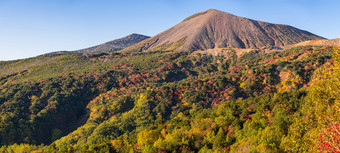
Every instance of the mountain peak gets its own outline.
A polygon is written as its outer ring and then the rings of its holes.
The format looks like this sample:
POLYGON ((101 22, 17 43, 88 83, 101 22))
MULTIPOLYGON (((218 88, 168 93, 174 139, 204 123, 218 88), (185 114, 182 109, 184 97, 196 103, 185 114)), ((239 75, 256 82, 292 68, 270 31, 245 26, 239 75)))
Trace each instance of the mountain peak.
POLYGON ((253 48, 269 46, 283 46, 297 43, 309 40, 319 39, 323 39, 323 38, 306 31, 301 30, 287 25, 277 24, 271 24, 271 23, 253 20, 214 9, 210 9, 195 14, 183 20, 183 21, 167 30, 149 39, 125 49, 122 51, 138 51, 161 50, 204 50, 209 49, 230 47, 237 48, 253 48))
MULTIPOLYGON (((215 9, 209 9, 202 12, 206 12, 209 13, 207 12, 212 13, 221 13, 222 11, 215 9)), ((223 13, 225 13, 224 11, 223 13)))
POLYGON ((210 9, 200 12, 197 13, 190 16, 183 20, 183 21, 187 21, 194 18, 199 17, 211 17, 215 15, 222 14, 227 14, 232 15, 232 14, 225 12, 215 9, 210 9))
MULTIPOLYGON (((133 33, 129 35, 126 37, 131 36, 140 36, 144 37, 146 36, 141 34, 135 33, 133 33)), ((147 37, 148 37, 148 36, 147 35, 147 37)))

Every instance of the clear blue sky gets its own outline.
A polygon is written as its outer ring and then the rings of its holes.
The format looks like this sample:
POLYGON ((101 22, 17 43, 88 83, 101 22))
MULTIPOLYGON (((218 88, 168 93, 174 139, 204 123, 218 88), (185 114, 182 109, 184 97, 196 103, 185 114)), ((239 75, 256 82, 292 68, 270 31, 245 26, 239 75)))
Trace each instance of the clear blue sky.
POLYGON ((236 15, 258 20, 275 23, 286 24, 299 28, 330 39, 335 38, 340 38, 340 0, 120 0, 122 1, 114 0, 0 0, 0 60, 8 60, 25 58, 35 56, 49 52, 63 50, 72 50, 84 48, 99 44, 107 41, 123 37, 132 33, 138 33, 153 36, 163 31, 180 22, 185 18, 195 13, 212 8, 231 13, 236 15))

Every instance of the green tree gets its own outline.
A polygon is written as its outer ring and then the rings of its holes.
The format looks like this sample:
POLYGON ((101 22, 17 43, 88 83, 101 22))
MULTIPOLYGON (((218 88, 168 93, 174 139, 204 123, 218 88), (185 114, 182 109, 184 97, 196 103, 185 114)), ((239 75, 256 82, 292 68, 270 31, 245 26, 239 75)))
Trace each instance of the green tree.
POLYGON ((226 139, 224 131, 222 128, 220 128, 213 141, 213 146, 214 150, 217 150, 222 148, 225 147, 225 143, 226 139))

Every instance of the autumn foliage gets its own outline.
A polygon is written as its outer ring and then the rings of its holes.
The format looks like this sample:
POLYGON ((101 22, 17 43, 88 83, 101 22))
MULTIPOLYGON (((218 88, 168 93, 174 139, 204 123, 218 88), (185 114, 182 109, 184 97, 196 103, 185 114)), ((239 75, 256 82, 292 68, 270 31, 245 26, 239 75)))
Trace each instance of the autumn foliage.
POLYGON ((309 46, 293 48, 286 51, 267 53, 256 50, 244 54, 238 57, 232 50, 224 54, 214 55, 203 55, 190 52, 155 51, 151 52, 98 54, 69 54, 49 55, 23 60, 0 63, 3 69, 0 73, 0 136, 1 152, 25 149, 48 152, 184 152, 337 152, 339 148, 339 87, 338 50, 331 47, 316 47, 309 46))

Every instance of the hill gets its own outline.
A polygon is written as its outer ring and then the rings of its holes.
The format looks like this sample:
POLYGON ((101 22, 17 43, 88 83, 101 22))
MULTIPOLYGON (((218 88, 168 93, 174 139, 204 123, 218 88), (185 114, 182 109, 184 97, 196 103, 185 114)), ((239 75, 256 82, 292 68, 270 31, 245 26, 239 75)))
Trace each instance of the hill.
POLYGON ((323 38, 306 31, 301 30, 287 25, 273 24, 237 16, 224 12, 212 9, 195 14, 180 23, 165 31, 149 39, 127 48, 122 51, 139 51, 162 50, 174 50, 178 51, 193 50, 205 50, 209 49, 230 47, 235 48, 252 48, 270 46, 283 46, 298 43, 304 41, 318 39, 323 39, 323 38))
POLYGON ((125 37, 107 42, 99 45, 88 48, 77 50, 71 52, 80 53, 108 53, 120 50, 135 44, 151 37, 143 35, 137 34, 132 34, 125 37))
POLYGON ((73 51, 57 51, 45 54, 42 55, 46 55, 55 54, 72 53, 109 53, 124 49, 125 48, 133 45, 151 37, 139 34, 135 34, 135 33, 125 37, 110 41, 102 44, 87 48, 73 51))
POLYGON ((324 40, 326 39, 314 40, 306 41, 295 44, 284 46, 283 49, 287 49, 300 46, 340 46, 340 38, 336 38, 338 39, 334 39, 324 40))

